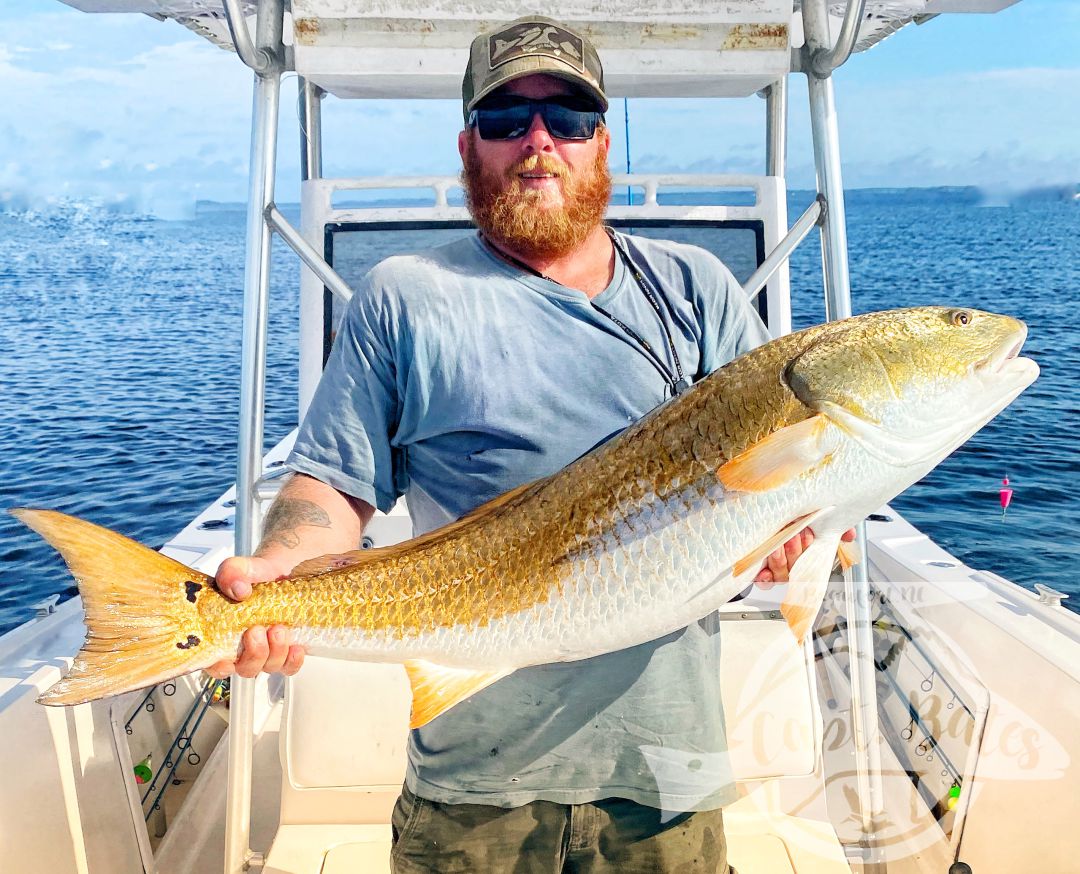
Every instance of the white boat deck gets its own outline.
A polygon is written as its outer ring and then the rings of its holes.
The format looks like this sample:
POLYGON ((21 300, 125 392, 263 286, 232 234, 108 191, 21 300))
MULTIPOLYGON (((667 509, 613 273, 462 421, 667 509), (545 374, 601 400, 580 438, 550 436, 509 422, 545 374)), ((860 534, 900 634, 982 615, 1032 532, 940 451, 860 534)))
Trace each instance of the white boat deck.
MULTIPOLYGON (((280 703, 272 709, 254 745, 254 801, 252 811, 252 846, 270 846, 263 870, 267 874, 323 874, 330 872, 377 874, 388 871, 391 840, 388 817, 398 787, 379 786, 377 804, 386 822, 326 822, 327 815, 343 818, 349 814, 324 795, 306 806, 297 800, 297 787, 284 788, 282 721, 287 711, 280 703), (286 804, 294 822, 279 821, 286 804)), ((851 870, 823 804, 823 795, 816 794, 815 810, 796 816, 779 812, 774 796, 779 788, 774 784, 753 784, 739 801, 725 809, 725 831, 729 844, 729 858, 739 871, 775 874, 846 874, 851 870)), ((169 832, 154 856, 157 874, 185 874, 192 871, 215 870, 223 857, 225 842, 225 780, 227 741, 224 737, 188 801, 185 811, 171 821, 169 832)), ((345 726, 358 715, 346 712, 334 715, 345 726)), ((802 794, 814 782, 813 778, 802 786, 802 794)), ((361 799, 361 808, 369 809, 368 799, 361 799)), ((385 762, 374 765, 381 772, 385 762)))

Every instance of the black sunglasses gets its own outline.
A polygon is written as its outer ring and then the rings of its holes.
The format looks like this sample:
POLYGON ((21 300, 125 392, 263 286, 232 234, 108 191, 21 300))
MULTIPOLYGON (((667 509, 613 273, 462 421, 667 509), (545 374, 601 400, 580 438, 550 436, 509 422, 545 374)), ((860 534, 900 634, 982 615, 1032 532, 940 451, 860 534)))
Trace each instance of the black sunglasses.
POLYGON ((571 96, 560 96, 537 100, 506 96, 486 101, 471 112, 468 121, 469 126, 476 128, 481 138, 485 140, 507 140, 519 138, 529 130, 535 115, 539 113, 548 131, 554 138, 568 140, 589 140, 594 136, 597 125, 604 120, 603 114, 597 110, 595 103, 571 96))

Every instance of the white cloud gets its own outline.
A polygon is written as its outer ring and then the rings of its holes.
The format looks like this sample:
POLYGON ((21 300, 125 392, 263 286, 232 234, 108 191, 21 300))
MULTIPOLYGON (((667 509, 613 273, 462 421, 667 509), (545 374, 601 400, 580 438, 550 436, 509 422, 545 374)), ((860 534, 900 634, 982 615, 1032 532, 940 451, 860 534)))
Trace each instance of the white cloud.
POLYGON ((861 184, 873 184, 865 177, 889 171, 897 174, 898 184, 965 184, 1008 185, 1013 188, 1080 180, 1080 69, 1017 68, 979 72, 949 77, 924 77, 887 87, 865 88, 846 82, 838 94, 847 182, 861 184))
POLYGON ((46 77, 41 74, 28 69, 16 62, 25 60, 19 57, 4 45, 0 44, 0 81, 7 92, 6 100, 19 100, 18 90, 34 89, 44 82, 46 77))
MULTIPOLYGON (((252 76, 237 59, 175 24, 133 15, 92 16, 36 0, 44 11, 23 15, 0 10, 0 76, 5 112, 0 121, 0 189, 44 197, 64 189, 76 196, 143 196, 148 185, 164 197, 168 187, 192 195, 239 201, 246 193, 252 76)), ((842 74, 837 84, 845 178, 849 186, 956 184, 1028 186, 1080 178, 1080 70, 1031 66, 937 77, 913 72, 870 84, 863 76, 842 74)), ((459 167, 454 138, 462 121, 456 101, 340 101, 330 98, 324 104, 325 171, 329 175, 455 173, 459 167)), ((698 172, 760 172, 763 168, 764 102, 757 97, 739 101, 633 100, 630 105, 632 161, 637 170, 683 169, 698 172)), ((790 91, 789 181, 793 188, 813 185, 804 81, 795 75, 790 91)), ((279 200, 295 199, 298 158, 295 77, 288 75, 282 92, 279 200)), ((625 166, 621 100, 608 113, 613 137, 612 166, 625 166)))
POLYGON ((226 170, 195 157, 203 145, 216 144, 214 155, 246 168, 250 106, 251 76, 238 60, 173 23, 159 23, 141 16, 106 16, 38 14, 6 22, 0 12, 0 24, 19 45, 42 46, 34 52, 17 55, 0 45, 0 82, 4 82, 5 119, 21 118, 17 133, 0 120, 0 187, 35 202, 62 190, 76 197, 139 196, 148 173, 185 193, 197 182, 227 198, 242 198, 245 190, 232 165, 226 170))

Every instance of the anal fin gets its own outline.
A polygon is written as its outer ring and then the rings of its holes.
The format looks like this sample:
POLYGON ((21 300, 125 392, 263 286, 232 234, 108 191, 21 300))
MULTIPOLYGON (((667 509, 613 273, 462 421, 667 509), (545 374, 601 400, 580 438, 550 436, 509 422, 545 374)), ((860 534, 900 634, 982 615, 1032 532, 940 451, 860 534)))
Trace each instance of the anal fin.
POLYGON ((513 672, 514 668, 500 668, 487 671, 447 667, 423 660, 412 660, 404 663, 414 695, 409 728, 419 728, 467 698, 513 672))
POLYGON ((842 541, 838 544, 837 555, 841 569, 845 571, 859 563, 861 558, 859 549, 853 543, 842 541))

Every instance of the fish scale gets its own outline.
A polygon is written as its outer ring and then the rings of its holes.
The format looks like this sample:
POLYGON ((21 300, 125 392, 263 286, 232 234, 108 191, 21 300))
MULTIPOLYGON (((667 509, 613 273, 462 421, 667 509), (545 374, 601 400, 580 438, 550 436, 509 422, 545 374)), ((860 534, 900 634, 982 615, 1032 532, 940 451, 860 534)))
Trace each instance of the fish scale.
MULTIPOLYGON (((411 557, 412 566, 426 580, 437 567, 442 575, 436 598, 394 599, 383 611, 374 603, 365 607, 377 617, 366 625, 380 630, 371 640, 353 639, 348 648, 365 657, 390 658, 435 643, 436 631, 450 625, 473 627, 485 616, 488 625, 468 629, 474 657, 455 652, 457 663, 490 663, 493 655, 505 659, 551 636, 549 602, 562 598, 576 618, 555 634, 564 653, 581 658, 624 641, 624 635, 597 632, 614 615, 623 614, 627 623, 637 628, 687 619, 674 605, 660 610, 657 602, 678 599, 728 568, 776 527, 774 520, 803 516, 809 495, 797 487, 759 497, 738 495, 725 502, 726 492, 716 485, 716 472, 725 461, 772 431, 814 415, 780 379, 755 379, 764 369, 750 355, 742 360, 759 367, 730 366, 702 385, 713 390, 685 394, 631 429, 621 440, 601 448, 542 485, 529 507, 542 512, 523 513, 539 534, 515 549, 510 544, 514 527, 523 527, 510 508, 484 526, 466 526, 451 539, 435 543, 429 561, 411 557), (669 465, 651 468, 649 479, 626 476, 642 455, 651 459, 656 443, 668 449, 669 465), (622 551, 626 561, 595 564, 577 556, 622 551), (657 613, 658 619, 627 614, 627 604, 657 613), (694 484, 687 489, 668 491, 664 486, 680 479, 694 484), (586 490, 566 488, 574 480, 591 484, 586 490), (673 566, 664 566, 665 544, 673 556, 673 566), (734 391, 748 382, 757 392, 734 391), (513 615, 515 620, 499 621, 500 615, 513 615), (471 574, 457 566, 466 561, 471 574)), ((774 360, 790 361, 811 338, 804 335, 786 337, 766 347, 774 360)), ((717 594, 717 604, 733 596, 730 585, 717 594)), ((369 578, 378 576, 379 567, 364 565, 369 578)), ((260 614, 263 625, 276 620, 260 614)))
POLYGON ((288 579, 262 584, 241 604, 222 597, 210 579, 98 526, 48 511, 16 511, 61 551, 78 579, 87 613, 88 641, 65 678, 42 697, 45 703, 74 703, 139 687, 235 656, 242 632, 252 625, 288 624, 309 651, 365 660, 405 662, 414 690, 414 725, 422 724, 467 695, 522 666, 590 657, 663 636, 710 613, 747 586, 767 556, 811 520, 817 538, 794 566, 782 610, 799 640, 805 636, 822 597, 841 532, 918 479, 1019 394, 1038 374, 1033 362, 1015 357, 1027 331, 1016 319, 971 310, 930 307, 858 316, 779 338, 723 367, 562 471, 489 502, 459 521, 403 544, 306 562, 288 579), (104 551, 106 571, 96 567, 104 551))

